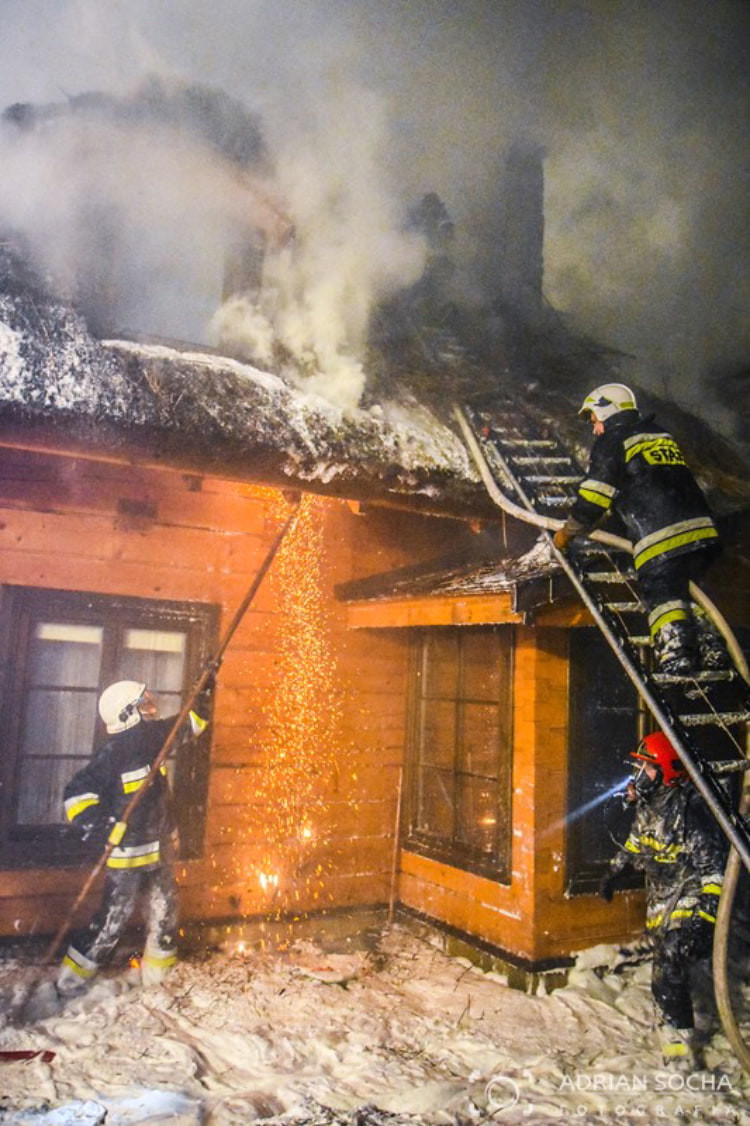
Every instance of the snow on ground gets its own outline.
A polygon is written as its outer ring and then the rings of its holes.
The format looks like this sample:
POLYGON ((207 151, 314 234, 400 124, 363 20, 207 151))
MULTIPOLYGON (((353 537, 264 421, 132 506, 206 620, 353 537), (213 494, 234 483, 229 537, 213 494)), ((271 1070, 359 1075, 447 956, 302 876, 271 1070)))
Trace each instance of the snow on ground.
MULTIPOLYGON (((663 1069, 653 1033, 648 963, 633 963, 614 947, 598 947, 581 955, 565 989, 532 995, 509 988, 505 980, 445 954, 435 943, 398 926, 385 929, 375 941, 333 953, 305 938, 282 951, 244 950, 236 941, 183 959, 164 986, 147 989, 138 986, 136 969, 103 974, 85 997, 37 1023, 8 1024, 0 1030, 0 1050, 50 1051, 55 1056, 0 1063, 0 1121, 6 1126, 132 1126, 135 1122, 163 1126, 242 1126, 246 1123, 373 1126, 466 1126, 470 1123, 544 1124, 556 1121, 611 1124, 683 1122, 750 1125, 750 1078, 743 1075, 722 1034, 714 1030, 706 1050, 706 1069, 686 1074, 663 1069)), ((22 963, 17 949, 0 963, 0 989, 7 1001, 40 980, 40 971, 22 963)), ((37 1001, 52 991, 43 981, 37 1001)))

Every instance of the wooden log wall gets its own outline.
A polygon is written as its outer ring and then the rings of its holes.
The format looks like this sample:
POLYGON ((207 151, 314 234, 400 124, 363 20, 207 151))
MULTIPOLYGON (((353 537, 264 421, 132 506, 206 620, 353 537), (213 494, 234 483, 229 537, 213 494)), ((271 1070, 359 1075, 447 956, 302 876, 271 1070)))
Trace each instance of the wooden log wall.
MULTIPOLYGON (((378 511, 363 517, 345 501, 303 497, 299 525, 275 562, 225 656, 216 690, 204 856, 178 865, 184 919, 212 919, 383 903, 389 898, 397 780, 404 742, 406 636, 387 632, 347 632, 343 607, 333 599, 333 584, 435 555, 446 530, 444 520, 378 511)), ((278 491, 218 479, 5 448, 0 456, 0 584, 211 603, 220 607, 222 630, 247 590, 288 507, 278 491)), ((0 869, 0 935, 52 932, 82 885, 86 869, 0 869)))

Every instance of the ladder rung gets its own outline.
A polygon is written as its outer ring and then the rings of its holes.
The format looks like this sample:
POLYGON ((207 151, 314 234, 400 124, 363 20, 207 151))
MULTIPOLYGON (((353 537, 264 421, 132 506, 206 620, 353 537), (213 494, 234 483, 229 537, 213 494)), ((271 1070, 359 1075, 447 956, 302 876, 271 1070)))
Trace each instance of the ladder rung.
POLYGON ((586 581, 594 583, 611 584, 622 584, 633 580, 636 576, 629 573, 613 571, 611 572, 591 572, 585 575, 586 581))
MULTIPOLYGON (((553 449, 557 448, 557 442, 549 439, 527 439, 511 437, 507 437, 503 439, 503 443, 508 446, 531 449, 553 449)), ((507 428, 505 431, 499 430, 493 426, 492 429, 499 433, 508 433, 507 428)))
POLYGON ((714 725, 732 726, 746 722, 750 719, 750 712, 745 712, 704 713, 680 715, 679 719, 684 726, 690 727, 714 725))
POLYGON ((668 683, 680 683, 691 684, 695 682, 700 683, 707 683, 733 680, 735 673, 730 669, 725 670, 703 670, 684 675, 672 675, 665 673, 654 672, 652 679, 658 684, 668 683))
POLYGON ((555 475, 525 475, 524 480, 530 483, 541 484, 551 484, 570 485, 580 482, 580 475, 573 476, 555 475))
MULTIPOLYGON (((566 455, 546 455, 540 454, 531 456, 514 456, 513 459, 514 466, 535 465, 541 462, 546 463, 554 462, 572 466, 572 459, 566 455)), ((581 480, 580 473, 575 479, 581 480)))

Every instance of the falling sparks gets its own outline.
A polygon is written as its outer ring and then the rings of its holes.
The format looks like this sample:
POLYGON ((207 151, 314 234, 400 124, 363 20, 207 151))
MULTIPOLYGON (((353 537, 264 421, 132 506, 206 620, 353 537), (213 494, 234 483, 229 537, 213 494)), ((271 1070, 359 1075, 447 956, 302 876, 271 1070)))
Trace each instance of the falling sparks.
POLYGON ((255 831, 264 843, 255 878, 277 913, 299 909, 322 899, 327 864, 325 823, 326 797, 334 771, 336 736, 339 708, 333 692, 335 665, 330 638, 323 579, 324 556, 323 501, 306 495, 300 502, 297 518, 276 558, 270 577, 279 623, 276 672, 277 684, 266 713, 267 731, 263 765, 254 799, 264 808, 263 823, 255 831))

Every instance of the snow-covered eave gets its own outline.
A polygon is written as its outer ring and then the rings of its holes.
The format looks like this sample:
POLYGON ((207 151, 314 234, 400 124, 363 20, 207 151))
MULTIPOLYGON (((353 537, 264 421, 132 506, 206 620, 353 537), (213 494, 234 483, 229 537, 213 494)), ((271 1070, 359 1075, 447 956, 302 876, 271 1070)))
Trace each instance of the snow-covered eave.
POLYGON ((183 434, 134 425, 127 427, 66 412, 51 413, 0 403, 0 447, 20 449, 47 455, 64 456, 153 469, 169 469, 198 476, 212 476, 239 483, 275 487, 450 518, 491 520, 499 515, 480 485, 424 472, 407 476, 384 472, 382 477, 357 473, 356 466, 342 465, 335 475, 324 481, 312 475, 296 474, 286 458, 277 450, 248 445, 210 442, 204 444, 183 434))

